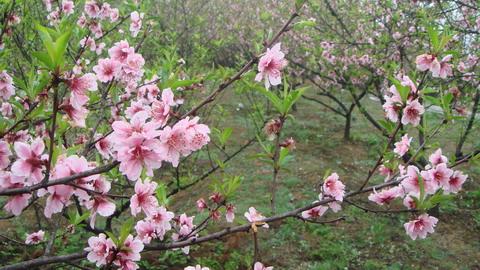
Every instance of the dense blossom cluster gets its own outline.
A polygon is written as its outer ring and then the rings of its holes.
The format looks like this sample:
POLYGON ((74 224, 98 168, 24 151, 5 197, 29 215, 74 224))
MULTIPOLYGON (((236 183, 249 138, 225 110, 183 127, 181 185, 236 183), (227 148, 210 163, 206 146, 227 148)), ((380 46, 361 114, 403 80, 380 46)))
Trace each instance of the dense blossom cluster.
POLYGON ((400 112, 402 117, 400 122, 404 125, 411 124, 416 127, 420 122, 421 116, 425 111, 423 105, 418 101, 418 97, 417 88, 414 82, 407 76, 401 76, 400 81, 401 85, 410 89, 406 103, 402 98, 396 86, 392 85, 389 89, 389 95, 384 96, 386 102, 385 102, 383 106, 386 115, 389 120, 396 123, 399 119, 400 112))
POLYGON ((88 243, 89 246, 84 250, 88 252, 87 257, 89 261, 96 263, 97 266, 100 266, 113 263, 115 265, 124 270, 134 270, 139 268, 136 262, 141 259, 140 253, 144 248, 144 244, 139 239, 135 238, 131 235, 128 235, 124 242, 118 246, 109 238, 107 238, 105 234, 101 233, 98 237, 93 236, 89 238, 88 243))

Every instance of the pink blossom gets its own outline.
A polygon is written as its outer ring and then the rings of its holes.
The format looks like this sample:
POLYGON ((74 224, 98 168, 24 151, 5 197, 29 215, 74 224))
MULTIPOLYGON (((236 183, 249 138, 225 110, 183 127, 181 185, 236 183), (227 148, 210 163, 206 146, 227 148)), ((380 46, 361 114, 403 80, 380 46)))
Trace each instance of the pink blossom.
POLYGON ((116 247, 111 239, 107 239, 105 234, 100 233, 98 237, 92 236, 88 240, 89 247, 83 249, 88 252, 87 259, 91 262, 96 263, 97 268, 98 267, 107 263, 107 259, 110 259, 110 256, 116 247))
POLYGON ((209 136, 210 130, 208 126, 204 124, 198 124, 199 118, 200 117, 194 117, 191 121, 187 116, 186 120, 189 120, 188 122, 188 126, 186 128, 186 135, 188 142, 188 151, 190 152, 200 150, 202 147, 210 142, 210 138, 209 136))
POLYGON ((81 106, 77 107, 73 106, 69 99, 66 99, 58 108, 66 113, 66 118, 69 119, 70 124, 75 127, 86 127, 86 125, 85 121, 87 116, 89 112, 84 106, 81 106))
POLYGON ((43 2, 47 11, 50 12, 52 8, 52 1, 54 0, 43 0, 43 2))
POLYGON ((406 134, 402 137, 401 141, 395 143, 395 146, 394 153, 398 154, 399 157, 401 157, 405 155, 408 151, 410 146, 410 144, 413 138, 411 136, 409 139, 408 134, 406 134))
POLYGON ((43 230, 39 230, 39 231, 29 234, 28 233, 25 242, 25 244, 30 245, 38 244, 44 240, 45 233, 43 230))
POLYGON ((150 115, 150 110, 151 110, 150 106, 145 105, 142 100, 138 100, 131 103, 129 107, 125 110, 125 116, 128 118, 132 118, 136 113, 141 112, 145 112, 146 114, 150 115))
POLYGON ((69 201, 74 191, 73 187, 66 185, 55 185, 47 188, 47 189, 50 194, 46 201, 44 210, 44 214, 47 218, 51 218, 53 213, 60 213, 63 209, 63 208, 69 204, 69 201))
POLYGON ((339 182, 339 177, 337 173, 334 173, 329 176, 328 176, 324 182, 323 186, 323 190, 324 194, 332 197, 336 200, 339 201, 343 201, 343 198, 345 194, 345 186, 340 180, 339 182))
POLYGON ((125 63, 126 62, 129 55, 134 54, 134 48, 130 46, 128 42, 124 40, 121 41, 117 42, 116 42, 113 47, 108 50, 108 53, 111 58, 112 59, 117 61, 121 63, 125 63))
POLYGON ((116 206, 114 202, 110 201, 106 196, 98 195, 94 195, 92 199, 85 204, 86 208, 90 210, 90 227, 94 228, 95 226, 95 218, 97 213, 102 216, 105 217, 111 216, 115 211, 116 206))
POLYGON ((388 119, 393 122, 397 122, 398 120, 399 111, 401 110, 402 106, 402 99, 395 86, 396 85, 392 85, 389 89, 389 91, 390 95, 386 95, 384 96, 385 102, 382 106, 388 119))
POLYGON ((135 53, 133 53, 128 55, 125 63, 123 67, 123 71, 128 74, 132 74, 136 76, 139 75, 140 77, 143 73, 142 67, 144 66, 145 62, 145 61, 141 54, 135 53))
POLYGON ((422 214, 416 219, 411 221, 404 224, 405 229, 407 234, 414 240, 418 238, 422 239, 426 238, 426 237, 428 233, 432 233, 434 232, 434 228, 436 225, 438 221, 438 219, 427 214, 422 214))
POLYGON ((403 194, 403 189, 400 187, 392 187, 394 188, 387 189, 381 190, 383 191, 377 192, 376 190, 368 196, 368 199, 380 205, 388 204, 394 200, 396 198, 401 197, 405 194, 403 194))
POLYGON ((150 240, 157 238, 156 233, 156 227, 154 223, 150 221, 147 221, 141 220, 139 221, 138 221, 135 227, 136 232, 138 237, 144 244, 148 244, 152 241, 150 240))
MULTIPOLYGON (((22 212, 28 205, 29 203, 29 199, 33 196, 30 194, 26 193, 24 194, 10 196, 7 202, 4 206, 4 208, 6 211, 11 213, 16 216, 19 216, 22 212)), ((13 184, 8 187, 11 188, 22 187, 25 185, 19 184, 13 184)))
POLYGON ((189 153, 188 148, 188 140, 186 137, 186 128, 187 122, 183 119, 172 127, 166 126, 160 133, 160 138, 161 144, 159 150, 165 160, 171 163, 175 167, 179 166, 178 165, 181 154, 186 155, 189 153))
MULTIPOLYGON (((408 165, 406 174, 404 179, 402 180, 401 185, 404 189, 406 193, 420 194, 419 175, 420 173, 417 167, 413 166, 409 166, 408 165)), ((431 194, 435 193, 436 189, 436 185, 428 178, 426 178, 422 177, 423 182, 425 191, 427 194, 431 194)))
POLYGON ((448 63, 451 60, 452 56, 453 55, 447 55, 441 60, 440 64, 435 66, 435 68, 431 69, 432 73, 432 77, 439 77, 446 80, 447 76, 453 76, 452 65, 448 63))
POLYGON ((287 61, 284 58, 284 54, 281 50, 281 43, 276 43, 271 49, 267 47, 267 52, 261 57, 259 61, 258 68, 259 73, 256 75, 255 80, 258 81, 265 80, 265 86, 268 90, 272 84, 274 86, 281 84, 281 70, 287 65, 287 61))
POLYGON ((102 43, 99 43, 96 47, 95 51, 97 55, 101 55, 104 48, 105 48, 106 44, 104 42, 100 42, 102 43))
POLYGON ((89 36, 86 37, 80 40, 79 44, 84 48, 88 48, 87 47, 91 50, 89 51, 94 51, 96 50, 96 46, 95 39, 89 36))
POLYGON ((87 103, 89 99, 87 95, 87 90, 93 91, 97 91, 97 84, 95 75, 91 73, 87 73, 81 77, 74 77, 67 82, 69 87, 72 92, 72 96, 70 100, 71 105, 76 108, 80 108, 87 103))
POLYGON ((78 17, 77 24, 78 26, 83 28, 86 27, 87 23, 87 19, 84 13, 83 12, 79 18, 78 17))
POLYGON ((226 220, 227 222, 232 223, 234 221, 235 215, 235 208, 232 204, 228 204, 226 207, 226 216, 225 214, 226 220))
POLYGON ((105 180, 105 178, 101 176, 97 177, 94 178, 91 184, 91 186, 95 191, 105 194, 103 193, 107 193, 110 189, 111 187, 111 183, 109 181, 105 180))
POLYGON ((67 0, 63 0, 62 3, 62 12, 67 15, 70 15, 74 13, 74 6, 75 8, 73 1, 67 0))
POLYGON ((15 94, 15 89, 13 85, 13 80, 11 76, 7 74, 7 73, 4 69, 1 73, 0 71, 0 98, 3 98, 4 100, 8 100, 11 96, 15 94))
POLYGON ((429 162, 434 166, 438 165, 442 163, 447 163, 448 161, 447 157, 443 155, 442 156, 442 151, 439 147, 434 153, 429 156, 429 162))
POLYGON ((28 178, 34 184, 38 183, 42 180, 43 176, 42 170, 44 169, 44 161, 40 158, 43 152, 45 147, 42 139, 38 138, 33 141, 31 145, 21 142, 15 142, 14 147, 15 151, 18 158, 13 164, 11 169, 13 174, 18 176, 22 176, 28 178))
POLYGON ((388 181, 393 173, 393 170, 389 168, 382 164, 379 168, 378 170, 380 175, 385 176, 385 181, 388 181))
POLYGON ((101 7, 100 12, 100 17, 101 19, 105 19, 109 18, 111 11, 111 5, 109 3, 105 2, 104 2, 101 7))
POLYGON ((403 201, 403 205, 409 209, 416 209, 416 203, 414 199, 413 198, 413 197, 417 197, 411 194, 407 196, 406 196, 403 201))
POLYGON ((410 92, 413 94, 417 93, 417 88, 415 84, 409 77, 410 76, 402 76, 402 77, 400 82, 402 86, 408 86, 410 88, 410 92))
POLYGON ((425 111, 423 106, 419 103, 417 99, 412 101, 408 100, 406 106, 403 111, 403 115, 401 121, 403 125, 412 124, 414 127, 418 125, 420 121, 421 117, 421 116, 425 111))
POLYGON ((101 38, 103 36, 103 32, 101 23, 97 21, 91 21, 89 25, 89 28, 92 33, 94 33, 95 38, 101 38))
POLYGON ((160 148, 160 142, 156 139, 145 139, 141 136, 137 135, 132 137, 123 145, 118 148, 117 159, 120 163, 119 170, 131 180, 136 180, 139 178, 143 168, 145 168, 147 176, 153 176, 153 169, 161 168, 163 157, 155 150, 160 148))
POLYGON ((323 216, 328 209, 328 207, 326 206, 320 205, 302 212, 301 215, 304 219, 315 219, 320 217, 323 216))
POLYGON ((393 38, 397 40, 401 38, 402 36, 398 31, 396 32, 392 35, 393 38))
POLYGON ((189 266, 184 268, 184 270, 210 270, 210 268, 206 267, 202 267, 201 265, 197 265, 195 266, 189 266))
POLYGON ((469 175, 465 175, 460 171, 454 171, 447 183, 444 183, 443 188, 445 192, 445 193, 449 194, 450 193, 457 193, 461 189, 463 184, 466 180, 468 176, 469 175))
POLYGON ((85 4, 84 10, 87 15, 91 18, 97 18, 100 14, 100 8, 96 1, 92 0, 91 1, 87 1, 85 4))
POLYGON ((132 215, 135 216, 143 210, 147 216, 153 214, 158 206, 158 202, 154 194, 156 190, 157 183, 146 180, 142 183, 140 180, 135 183, 135 194, 131 197, 130 202, 130 206, 132 215))
POLYGON ((116 8, 112 8, 110 11, 110 21, 113 22, 117 21, 119 17, 119 10, 116 8))
POLYGON ((106 58, 108 59, 101 59, 98 61, 98 65, 94 66, 93 69, 99 81, 104 82, 108 82, 114 79, 114 77, 118 76, 119 72, 120 72, 121 66, 120 62, 116 61, 117 60, 106 58))
MULTIPOLYGON (((147 102, 146 103, 150 104, 155 101, 158 101, 158 96, 160 92, 160 90, 156 84, 155 83, 157 82, 158 78, 155 74, 150 80, 145 80, 143 85, 139 87, 137 91, 137 95, 139 99, 143 99, 147 102)), ((170 91, 172 91, 168 88, 164 90, 164 91, 168 89, 170 91)), ((173 93, 171 93, 172 95, 172 100, 173 98, 173 93)))
MULTIPOLYGON (((261 220, 265 219, 265 217, 253 207, 251 207, 248 209, 249 211, 244 213, 245 218, 251 223, 256 223, 260 222, 261 224, 261 220)), ((269 227, 268 223, 264 223, 262 226, 265 228, 269 228, 269 227)))
MULTIPOLYGON (((158 207, 151 213, 147 216, 147 220, 152 222, 156 227, 156 231, 157 237, 161 240, 163 240, 164 233, 172 229, 170 222, 174 217, 174 213, 169 211, 165 208, 166 207, 161 206, 159 207, 158 207)), ((193 224, 192 222, 191 225, 193 228, 193 224)), ((191 220, 193 221, 193 217, 191 220)))
POLYGON ((0 140, 0 169, 5 169, 10 163, 9 157, 11 154, 9 144, 2 140, 0 140))
MULTIPOLYGON (((89 164, 85 157, 73 155, 66 158, 60 157, 57 162, 54 173, 55 178, 61 178, 84 172, 95 168, 89 164)), ((89 176, 76 179, 73 183, 80 188, 74 188, 74 193, 81 201, 85 201, 90 200, 90 196, 84 189, 93 190, 92 182, 99 176, 91 175, 93 176, 89 176)))
POLYGON ((201 198, 196 201, 197 209, 200 211, 202 211, 208 208, 208 207, 205 200, 202 198, 201 198))
POLYGON ((122 246, 121 250, 118 254, 119 260, 114 262, 116 265, 120 265, 122 260, 134 261, 138 261, 141 259, 140 252, 144 249, 144 245, 141 240, 138 239, 133 237, 132 235, 128 235, 128 236, 122 246))
MULTIPOLYGON (((95 143, 95 146, 98 152, 104 159, 108 159, 112 154, 111 151, 112 143, 110 137, 110 135, 99 140, 95 143)), ((96 138, 97 139, 101 138, 103 136, 100 134, 98 134, 96 138)))
POLYGON ((207 125, 197 123, 200 118, 196 117, 191 120, 187 116, 172 127, 166 126, 160 133, 160 138, 161 142, 159 151, 165 160, 171 162, 174 167, 178 167, 179 160, 181 155, 186 156, 192 152, 200 149, 210 141, 209 135, 210 131, 207 125))
POLYGON ((0 109, 2 115, 6 118, 12 116, 13 108, 12 110, 12 105, 9 103, 2 103, 2 105, 0 109))
POLYGON ((111 136, 111 140, 115 142, 117 147, 121 147, 126 144, 128 144, 128 142, 131 138, 135 138, 139 136, 148 139, 152 139, 161 135, 161 131, 157 131, 158 124, 154 122, 146 122, 149 114, 145 111, 141 111, 133 115, 130 122, 122 121, 115 121, 112 125, 113 133, 111 136))
POLYGON ((449 169, 445 163, 440 163, 442 164, 439 164, 435 167, 425 172, 422 172, 422 177, 431 181, 436 184, 437 187, 448 185, 449 180, 453 173, 453 170, 449 169))
POLYGON ((264 266, 261 262, 256 262, 254 265, 254 270, 273 270, 273 267, 272 266, 268 267, 264 266))
POLYGON ((423 54, 416 57, 416 65, 417 69, 421 71, 432 70, 432 67, 435 68, 440 65, 439 64, 437 59, 435 56, 427 54, 423 54))
POLYGON ((172 93, 171 89, 167 88, 162 91, 162 96, 160 101, 158 100, 154 100, 152 104, 152 110, 151 112, 153 121, 157 121, 161 126, 165 125, 169 119, 170 107, 175 105, 173 91, 172 93))
POLYGON ((131 23, 130 26, 130 30, 133 37, 136 37, 138 34, 142 26, 142 20, 144 16, 144 14, 143 13, 139 13, 136 11, 135 11, 130 14, 131 23))

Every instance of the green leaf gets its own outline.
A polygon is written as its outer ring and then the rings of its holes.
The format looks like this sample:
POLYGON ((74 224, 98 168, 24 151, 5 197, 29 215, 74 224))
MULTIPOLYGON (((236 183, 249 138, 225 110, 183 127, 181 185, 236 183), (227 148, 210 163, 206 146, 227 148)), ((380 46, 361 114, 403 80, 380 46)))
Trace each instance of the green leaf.
POLYGON ((75 225, 78 225, 79 224, 85 220, 89 217, 90 217, 90 212, 87 211, 84 213, 80 216, 79 216, 77 211, 77 216, 75 221, 75 225))
POLYGON ((294 24, 293 26, 295 30, 301 30, 308 27, 314 27, 316 24, 316 22, 312 20, 302 20, 304 21, 300 21, 294 24))
POLYGON ((283 114, 284 114, 284 108, 282 100, 275 94, 273 92, 269 91, 262 87, 259 87, 258 90, 270 101, 277 111, 278 113, 283 114))
POLYGON ((299 88, 294 91, 290 92, 284 102, 284 114, 288 114, 288 113, 292 107, 298 100, 308 88, 306 87, 302 87, 304 88, 299 88))
POLYGON ((442 105, 440 99, 437 98, 432 96, 425 96, 422 98, 430 103, 430 104, 440 106, 442 105))
POLYGON ((166 84, 166 88, 176 89, 176 88, 189 86, 199 82, 201 80, 199 79, 191 79, 189 80, 182 80, 167 82, 166 84))
POLYGON ((120 243, 120 242, 119 239, 111 232, 107 231, 105 232, 110 239, 114 242, 117 247, 120 247, 120 244, 121 244, 124 242, 120 243))
POLYGON ((307 0, 295 0, 295 8, 297 12, 300 10, 306 1, 307 0))
POLYGON ((156 191, 156 197, 160 204, 161 205, 165 206, 168 205, 169 201, 168 197, 167 196, 167 188, 165 184, 163 183, 158 183, 158 185, 156 191))
POLYGON ((57 66, 62 65, 64 61, 64 55, 68 46, 68 42, 70 38, 71 34, 71 29, 63 34, 56 40, 55 45, 55 56, 54 61, 57 66))
POLYGON ((36 28, 39 34, 43 44, 46 50, 51 61, 51 62, 55 63, 55 46, 49 31, 48 28, 44 27, 39 24, 36 24, 36 28))
POLYGON ((407 100, 410 93, 410 88, 407 86, 402 85, 399 81, 395 79, 391 79, 392 82, 395 86, 402 99, 402 102, 405 103, 406 103, 407 100))
POLYGON ((428 27, 427 25, 427 31, 434 53, 438 52, 438 50, 440 43, 439 39, 439 35, 436 29, 433 25, 429 25, 428 27))
POLYGON ((128 220, 124 222, 122 226, 120 231, 119 244, 122 245, 130 233, 131 229, 132 230, 134 222, 134 220, 133 218, 129 218, 128 220))
POLYGON ((278 162, 280 167, 284 167, 288 162, 288 161, 292 160, 292 156, 288 156, 289 152, 288 148, 282 147, 280 150, 278 162))
POLYGON ((47 52, 32 52, 31 54, 46 68, 50 69, 51 70, 55 68, 55 65, 52 60, 50 56, 47 52))

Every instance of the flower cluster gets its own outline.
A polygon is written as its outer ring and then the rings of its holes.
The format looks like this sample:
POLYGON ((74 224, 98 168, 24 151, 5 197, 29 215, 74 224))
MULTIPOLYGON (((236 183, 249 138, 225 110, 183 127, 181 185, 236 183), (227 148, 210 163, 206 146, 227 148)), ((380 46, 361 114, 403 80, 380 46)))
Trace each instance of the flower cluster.
POLYGON ((440 62, 435 55, 427 54, 423 54, 416 57, 416 65, 417 69, 421 71, 425 71, 429 70, 432 74, 432 77, 439 77, 445 80, 449 76, 453 75, 452 69, 452 65, 448 63, 451 59, 453 55, 448 55, 444 57, 440 62))
MULTIPOLYGON (((424 170, 419 170, 416 166, 410 165, 406 169, 400 168, 400 175, 397 179, 401 180, 400 185, 388 189, 384 189, 379 192, 375 190, 368 196, 369 200, 381 205, 389 204, 397 198, 403 198, 403 205, 409 209, 418 210, 420 206, 416 203, 423 203, 429 199, 429 196, 444 194, 457 193, 461 188, 468 176, 459 171, 455 171, 448 167, 448 158, 443 155, 441 149, 438 149, 429 156, 429 163, 424 170)), ((431 217, 426 214, 422 214, 416 219, 405 224, 405 230, 414 241, 417 237, 422 239, 426 237, 427 233, 432 233, 438 220, 434 217, 431 217)))
POLYGON ((208 210, 213 220, 219 220, 221 215, 220 210, 220 209, 223 205, 225 208, 225 218, 228 223, 232 223, 234 221, 235 215, 235 206, 232 204, 226 204, 224 198, 220 193, 216 192, 209 197, 210 201, 216 205, 216 207, 210 206, 208 204, 203 198, 198 199, 196 202, 197 209, 200 211, 208 210))
POLYGON ((259 73, 256 75, 255 80, 260 82, 263 78, 265 82, 265 87, 268 89, 271 85, 275 86, 281 84, 281 70, 285 68, 288 62, 284 59, 285 55, 281 50, 281 43, 277 43, 271 48, 267 48, 267 52, 261 57, 259 61, 258 68, 259 73))
POLYGON ((105 58, 99 59, 98 64, 92 68, 100 82, 106 83, 115 80, 120 82, 125 85, 128 91, 134 91, 139 81, 143 76, 144 70, 143 68, 145 61, 141 54, 135 52, 135 48, 131 47, 127 41, 123 40, 114 44, 114 46, 108 50, 109 58, 105 58))
POLYGON ((191 119, 187 117, 181 120, 172 127, 166 126, 161 130, 162 122, 158 122, 146 111, 140 111, 134 114, 130 122, 122 121, 115 121, 112 125, 114 131, 112 137, 114 142, 113 149, 116 153, 116 159, 121 162, 119 170, 131 180, 136 180, 140 175, 144 167, 148 176, 153 176, 153 169, 159 168, 163 161, 170 162, 173 166, 177 167, 181 156, 186 156, 195 151, 199 150, 210 141, 209 135, 210 131, 207 125, 202 124, 198 124, 199 117, 191 119))
POLYGON ((383 106, 386 116, 390 121, 395 122, 399 121, 399 114, 402 110, 402 114, 401 123, 404 125, 411 124, 416 127, 420 122, 421 116, 425 111, 423 105, 418 101, 418 97, 417 88, 414 82, 407 76, 402 76, 400 81, 401 85, 410 89, 406 103, 402 99, 402 98, 395 85, 392 85, 389 89, 390 94, 384 96, 385 102, 383 106))
POLYGON ((2 99, 6 102, 11 96, 15 94, 15 88, 13 85, 13 80, 11 76, 4 70, 0 72, 0 99, 2 99))
POLYGON ((302 212, 301 215, 304 219, 316 219, 322 216, 326 213, 329 208, 335 213, 341 210, 341 203, 345 195, 345 185, 340 181, 337 173, 331 173, 325 180, 322 186, 322 191, 319 195, 319 200, 313 202, 314 204, 319 202, 323 200, 333 199, 333 201, 329 202, 325 205, 319 205, 308 210, 302 212))
POLYGON ((144 249, 144 244, 139 239, 135 238, 131 235, 128 235, 124 242, 117 246, 112 239, 107 238, 105 234, 101 233, 97 236, 93 236, 88 239, 88 247, 84 249, 88 252, 87 257, 88 261, 95 263, 99 267, 103 265, 109 265, 113 264, 124 270, 133 270, 138 269, 138 265, 134 262, 141 260, 140 252, 144 249))

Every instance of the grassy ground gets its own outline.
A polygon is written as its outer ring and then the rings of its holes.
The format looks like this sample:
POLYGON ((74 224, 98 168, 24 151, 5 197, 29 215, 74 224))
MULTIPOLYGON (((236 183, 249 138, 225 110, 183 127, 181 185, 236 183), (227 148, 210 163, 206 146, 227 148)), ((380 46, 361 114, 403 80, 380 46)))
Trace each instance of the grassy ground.
MULTIPOLYGON (((337 214, 327 213, 326 220, 345 215, 346 220, 327 225, 304 223, 294 220, 286 220, 267 230, 261 230, 260 250, 262 260, 276 269, 480 269, 480 214, 478 210, 478 197, 474 197, 472 192, 464 192, 452 203, 440 209, 439 222, 436 232, 425 240, 417 241, 410 240, 403 229, 403 224, 408 218, 407 214, 373 214, 344 204, 344 211, 337 214)), ((289 210, 316 199, 318 193, 315 189, 327 170, 336 171, 350 189, 358 187, 375 161, 381 140, 361 115, 355 115, 352 131, 354 140, 347 142, 342 140, 343 119, 308 101, 302 100, 299 104, 295 123, 289 122, 286 128, 288 136, 294 137, 298 142, 294 161, 287 170, 281 173, 277 204, 279 212, 289 210)), ((271 169, 258 161, 249 158, 257 148, 253 147, 232 162, 227 170, 231 174, 244 175, 245 179, 234 199, 237 209, 236 223, 241 224, 245 222, 243 214, 249 206, 254 206, 265 214, 269 214, 269 186, 271 179, 271 169)), ((216 269, 246 269, 252 260, 253 248, 252 236, 248 234, 238 234, 213 243, 203 244, 194 248, 189 262, 195 261, 216 269)), ((186 209, 200 197, 209 196, 208 180, 196 186, 193 191, 181 193, 174 207, 186 209)), ((236 102, 230 102, 222 105, 232 112, 233 119, 224 119, 239 131, 244 124, 242 112, 236 112, 236 102)), ((463 167, 471 176, 464 188, 468 191, 478 190, 478 184, 473 183, 480 173, 480 169, 463 167)), ((454 135, 451 130, 446 130, 447 139, 440 144, 447 144, 447 149, 453 145, 450 135, 454 135)), ((365 195, 355 199, 365 205, 369 202, 365 195)), ((221 223, 213 226, 212 231, 227 225, 221 223)), ((376 177, 372 181, 379 184, 383 179, 376 177)), ((370 100, 369 109, 378 108, 370 100)), ((170 254, 174 261, 180 258, 176 255, 170 254)), ((239 138, 243 132, 237 132, 239 138)))

